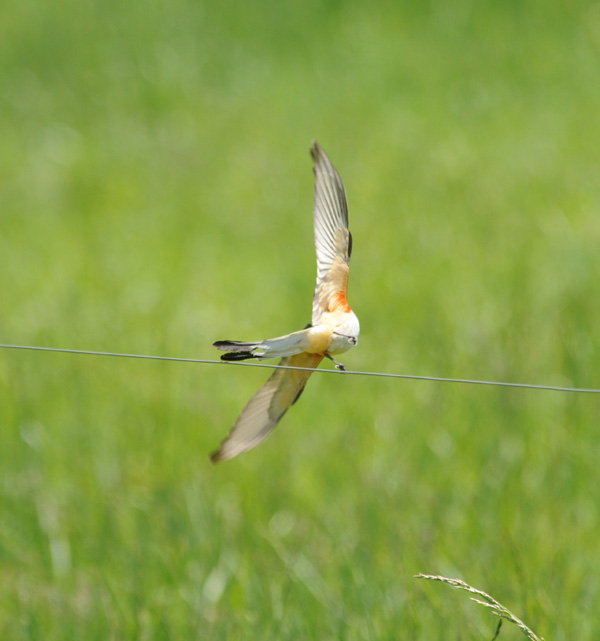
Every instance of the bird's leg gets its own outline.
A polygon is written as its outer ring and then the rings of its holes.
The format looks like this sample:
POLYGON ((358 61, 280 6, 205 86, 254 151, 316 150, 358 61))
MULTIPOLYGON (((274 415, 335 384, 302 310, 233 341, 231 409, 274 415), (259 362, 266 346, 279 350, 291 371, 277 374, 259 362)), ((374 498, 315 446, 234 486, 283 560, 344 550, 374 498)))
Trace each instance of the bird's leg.
POLYGON ((326 357, 334 363, 336 368, 337 369, 341 371, 346 371, 346 367, 341 363, 336 360, 327 352, 325 352, 324 355, 326 357))

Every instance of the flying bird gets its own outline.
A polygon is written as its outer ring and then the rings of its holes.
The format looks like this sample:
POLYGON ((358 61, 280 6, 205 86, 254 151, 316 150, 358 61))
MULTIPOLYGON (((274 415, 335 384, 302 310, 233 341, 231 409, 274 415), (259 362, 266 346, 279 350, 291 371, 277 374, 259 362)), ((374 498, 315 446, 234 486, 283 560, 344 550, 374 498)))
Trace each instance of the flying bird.
POLYGON ((311 323, 304 329, 282 336, 257 342, 217 341, 212 346, 227 353, 220 357, 227 362, 255 358, 259 360, 281 358, 280 366, 307 368, 303 370, 277 369, 267 381, 252 397, 242 411, 228 435, 211 457, 213 463, 230 459, 257 446, 269 435, 291 405, 297 401, 313 371, 325 357, 334 362, 337 369, 345 370, 344 366, 334 359, 333 355, 344 353, 357 344, 360 329, 358 318, 351 309, 346 298, 352 240, 348 225, 347 201, 344 186, 338 173, 321 147, 314 141, 310 152, 314 162, 315 188, 313 213, 317 269, 316 287, 313 299, 311 323))

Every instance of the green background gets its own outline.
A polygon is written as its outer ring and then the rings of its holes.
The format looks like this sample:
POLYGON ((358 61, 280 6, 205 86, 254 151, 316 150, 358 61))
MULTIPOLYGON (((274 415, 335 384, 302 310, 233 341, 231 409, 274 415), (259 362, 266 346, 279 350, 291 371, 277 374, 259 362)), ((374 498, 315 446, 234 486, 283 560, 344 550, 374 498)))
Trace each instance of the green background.
MULTIPOLYGON (((323 146, 346 182, 354 247, 348 299, 362 322, 361 344, 342 358, 349 369, 600 388, 600 5, 578 1, 268 2, 25 0, 2 4, 0 17, 0 342, 6 343, 216 359, 211 343, 218 339, 260 339, 300 329, 309 321, 315 273, 312 224, 312 173, 308 150, 313 137, 323 146)), ((495 596, 548 640, 600 638, 600 408, 598 396, 389 379, 315 374, 300 401, 260 449, 214 468, 207 458, 268 372, 259 369, 0 350, 0 637, 13 640, 48 639, 491 639, 497 620, 451 588, 412 579, 419 572, 459 577, 495 596)), ((518 629, 506 624, 500 638, 522 638, 518 629)))

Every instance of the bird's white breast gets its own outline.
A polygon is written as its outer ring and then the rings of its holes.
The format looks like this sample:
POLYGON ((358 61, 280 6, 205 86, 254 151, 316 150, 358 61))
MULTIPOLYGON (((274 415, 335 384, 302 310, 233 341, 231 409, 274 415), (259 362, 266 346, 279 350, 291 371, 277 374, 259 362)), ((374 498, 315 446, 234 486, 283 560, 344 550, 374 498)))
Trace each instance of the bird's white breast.
POLYGON ((340 312, 331 313, 332 318, 327 320, 333 321, 332 326, 332 340, 328 352, 332 354, 337 354, 345 352, 358 344, 358 338, 360 331, 360 325, 357 317, 353 311, 340 313, 340 312))

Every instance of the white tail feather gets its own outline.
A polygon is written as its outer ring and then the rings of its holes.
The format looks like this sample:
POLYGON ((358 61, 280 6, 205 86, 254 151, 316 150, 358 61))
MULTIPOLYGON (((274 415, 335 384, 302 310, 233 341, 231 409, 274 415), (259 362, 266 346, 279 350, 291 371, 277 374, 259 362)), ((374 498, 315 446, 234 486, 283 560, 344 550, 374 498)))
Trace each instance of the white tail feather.
POLYGON ((304 352, 307 345, 307 336, 308 330, 304 329, 287 335, 271 339, 267 339, 257 343, 255 348, 252 350, 253 356, 259 359, 264 359, 281 358, 298 354, 304 352))

